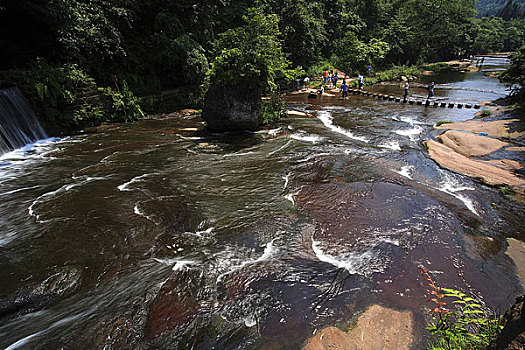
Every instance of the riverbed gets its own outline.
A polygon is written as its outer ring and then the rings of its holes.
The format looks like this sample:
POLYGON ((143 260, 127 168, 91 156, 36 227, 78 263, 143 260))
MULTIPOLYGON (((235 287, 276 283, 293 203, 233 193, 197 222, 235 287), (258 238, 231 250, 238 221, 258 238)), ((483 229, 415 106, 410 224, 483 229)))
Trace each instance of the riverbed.
MULTIPOLYGON (((177 113, 147 118, 136 123, 102 126, 93 133, 67 138, 46 140, 1 157, 0 167, 0 347, 9 349, 98 348, 165 348, 194 349, 299 348, 316 330, 330 325, 349 326, 369 305, 378 304, 415 314, 416 341, 423 344, 428 306, 418 267, 428 268, 441 286, 458 289, 477 297, 488 307, 505 311, 524 290, 513 261, 505 254, 507 237, 525 240, 525 206, 495 189, 439 167, 428 155, 422 142, 435 136, 433 125, 440 120, 461 121, 473 118, 475 110, 425 107, 355 96, 342 100, 339 96, 310 99, 304 95, 287 97, 287 108, 306 113, 310 116, 283 118, 276 126, 253 133, 209 133, 198 115, 177 113)), ((413 96, 427 96, 423 86, 436 80, 436 98, 473 103, 505 97, 505 86, 477 71, 427 77, 412 89, 413 96)), ((402 86, 393 84, 372 87, 376 91, 402 95, 402 86)))

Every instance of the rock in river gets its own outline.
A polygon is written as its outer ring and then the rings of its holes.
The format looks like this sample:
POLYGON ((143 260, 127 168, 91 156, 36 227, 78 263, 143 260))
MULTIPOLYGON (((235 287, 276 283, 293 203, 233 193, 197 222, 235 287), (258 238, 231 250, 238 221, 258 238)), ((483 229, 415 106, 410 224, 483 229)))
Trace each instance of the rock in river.
POLYGON ((262 121, 260 110, 261 103, 260 96, 256 90, 249 90, 228 86, 216 85, 212 85, 206 95, 204 108, 202 113, 202 117, 207 123, 209 128, 213 130, 223 131, 234 130, 256 130, 260 125, 262 121))

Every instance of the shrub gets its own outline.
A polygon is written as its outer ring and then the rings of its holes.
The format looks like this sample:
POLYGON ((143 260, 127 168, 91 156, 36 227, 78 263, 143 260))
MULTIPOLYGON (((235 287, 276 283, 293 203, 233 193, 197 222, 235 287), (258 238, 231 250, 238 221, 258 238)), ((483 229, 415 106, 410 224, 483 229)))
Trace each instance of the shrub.
POLYGON ((429 312, 435 319, 427 325, 427 329, 437 339, 430 348, 435 350, 448 349, 473 349, 471 350, 487 349, 495 340, 502 327, 497 316, 491 311, 485 307, 475 298, 470 297, 460 291, 453 289, 439 287, 426 268, 420 268, 420 273, 423 277, 424 281, 428 287, 427 293, 431 298, 426 302, 434 303, 429 312), (450 306, 456 306, 452 311, 446 308, 450 306), (451 300, 449 303, 445 302, 445 298, 451 300))
POLYGON ((438 121, 436 124, 436 126, 440 126, 444 124, 454 123, 452 122, 454 121, 444 120, 440 120, 442 121, 438 121))
POLYGON ((269 99, 263 100, 261 104, 262 124, 267 125, 272 124, 279 120, 284 114, 285 111, 284 106, 284 102, 282 94, 273 94, 269 99))

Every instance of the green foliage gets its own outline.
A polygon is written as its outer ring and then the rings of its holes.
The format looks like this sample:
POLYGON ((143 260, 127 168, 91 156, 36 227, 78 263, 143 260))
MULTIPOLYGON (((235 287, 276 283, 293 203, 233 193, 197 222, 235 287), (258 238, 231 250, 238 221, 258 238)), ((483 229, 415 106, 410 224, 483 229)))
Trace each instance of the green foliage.
POLYGON ((279 38, 278 19, 276 15, 267 15, 256 9, 250 9, 247 15, 243 17, 246 25, 228 31, 220 35, 215 45, 217 55, 215 60, 212 64, 211 77, 212 83, 238 87, 255 90, 261 93, 277 90, 276 81, 290 77, 290 72, 287 68, 289 63, 284 56, 279 38))
POLYGON ((487 349, 495 340, 502 328, 499 318, 495 315, 478 300, 468 296, 463 292, 453 289, 439 287, 428 271, 424 268, 420 268, 424 280, 429 288, 428 293, 431 297, 428 301, 434 304, 430 311, 433 316, 433 321, 428 323, 427 328, 436 340, 429 348, 435 350, 447 350, 458 349, 472 350, 487 349), (454 307, 452 310, 447 309, 447 306, 454 307), (445 300, 449 300, 448 304, 445 300))
POLYGON ((261 104, 262 124, 267 125, 273 124, 281 118, 285 113, 284 102, 282 94, 272 94, 269 99, 263 99, 261 104))
POLYGON ((334 45, 335 49, 334 52, 335 54, 334 59, 335 65, 346 73, 354 75, 366 71, 366 67, 369 65, 377 66, 382 64, 389 47, 388 43, 375 38, 373 38, 367 43, 360 41, 355 33, 349 31, 343 38, 334 45))
POLYGON ((331 71, 336 67, 328 60, 321 60, 310 66, 306 74, 310 77, 317 77, 322 76, 323 73, 325 69, 331 71))
POLYGON ((499 188, 499 190, 503 195, 507 195, 511 193, 512 191, 509 187, 505 186, 503 186, 499 188))
POLYGON ((506 81, 512 84, 516 84, 517 93, 518 99, 521 104, 525 104, 525 91, 523 87, 525 86, 525 46, 522 46, 518 51, 510 55, 511 60, 511 64, 507 71, 505 71, 501 77, 506 81))
POLYGON ((68 128, 75 128, 90 125, 97 125, 103 122, 128 122, 144 116, 139 105, 139 101, 129 89, 125 80, 120 91, 116 91, 109 88, 98 88, 93 79, 89 76, 76 65, 72 64, 62 66, 58 68, 53 67, 43 60, 39 60, 34 71, 36 75, 34 81, 30 82, 34 87, 38 101, 42 108, 46 121, 56 126, 68 128))
POLYGON ((403 76, 407 77, 414 76, 419 76, 421 73, 421 69, 417 66, 395 66, 388 69, 374 75, 374 76, 365 78, 365 84, 375 84, 381 82, 399 80, 403 76))
POLYGON ((480 112, 479 115, 482 118, 488 117, 492 115, 492 111, 490 110, 484 110, 480 112))
POLYGON ((119 91, 115 91, 109 88, 101 89, 106 95, 111 97, 112 101, 111 116, 111 121, 116 122, 131 122, 145 116, 139 104, 140 99, 135 96, 129 89, 126 81, 124 81, 120 90, 119 91))
POLYGON ((453 123, 453 121, 445 120, 440 120, 442 121, 438 121, 436 124, 436 126, 440 126, 446 124, 453 123))

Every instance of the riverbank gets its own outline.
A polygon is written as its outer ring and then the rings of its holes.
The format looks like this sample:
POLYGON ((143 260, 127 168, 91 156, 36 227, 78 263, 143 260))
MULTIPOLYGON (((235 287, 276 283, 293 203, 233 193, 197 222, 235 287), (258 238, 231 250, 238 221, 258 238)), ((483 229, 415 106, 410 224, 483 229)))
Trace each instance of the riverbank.
POLYGON ((463 122, 455 123, 446 123, 435 127, 436 130, 443 131, 433 140, 427 140, 425 144, 431 158, 441 166, 457 173, 471 177, 491 186, 497 187, 505 194, 512 194, 517 200, 525 201, 525 180, 523 171, 525 155, 525 122, 520 115, 521 111, 517 109, 506 109, 495 110, 490 113, 485 112, 485 117, 481 117, 484 112, 478 113, 478 118, 463 122))

